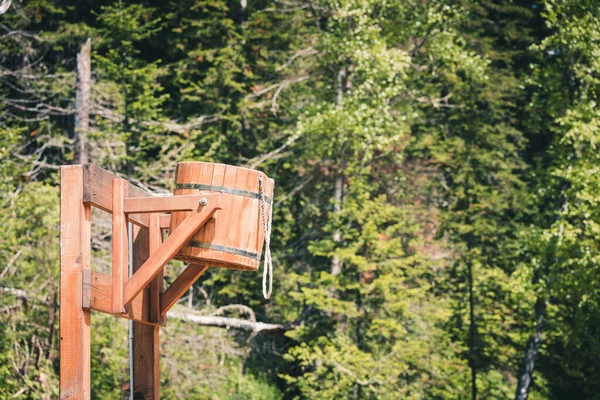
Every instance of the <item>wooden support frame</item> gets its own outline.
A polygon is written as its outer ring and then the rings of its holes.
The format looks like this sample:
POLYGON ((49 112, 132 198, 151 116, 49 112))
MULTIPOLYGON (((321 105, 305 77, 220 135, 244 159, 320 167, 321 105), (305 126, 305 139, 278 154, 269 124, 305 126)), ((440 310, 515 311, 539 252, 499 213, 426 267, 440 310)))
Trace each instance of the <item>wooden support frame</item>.
POLYGON ((60 287, 60 399, 91 399, 90 311, 83 308, 83 285, 82 281, 84 272, 90 270, 91 246, 91 207, 83 202, 84 192, 84 174, 81 166, 71 166, 61 168, 60 175, 61 182, 60 205, 60 260, 61 266, 60 287))
POLYGON ((61 268, 60 295, 60 399, 91 399, 90 336, 90 314, 92 310, 110 314, 133 321, 133 390, 135 398, 159 400, 159 327, 166 325, 165 314, 198 278, 207 270, 208 266, 190 265, 163 293, 163 268, 195 233, 220 209, 221 199, 229 195, 224 193, 162 197, 153 196, 125 180, 91 164, 61 167, 60 251, 61 268), (92 206, 112 214, 112 271, 110 275, 91 270, 91 210, 92 206), (170 215, 165 213, 174 211, 190 211, 189 215, 163 243, 163 231, 170 226, 170 215), (131 255, 133 262, 133 275, 129 278, 128 263, 131 255), (132 238, 128 237, 128 222, 134 223, 132 238), (129 255, 129 239, 134 243, 129 255))
MULTIPOLYGON (((131 278, 127 282, 124 287, 124 304, 127 305, 132 302, 136 295, 142 290, 159 274, 162 269, 177 253, 185 244, 213 215, 220 207, 216 205, 208 205, 203 207, 200 211, 189 216, 182 223, 155 252, 149 258, 131 278)), ((213 200, 218 200, 217 204, 220 204, 220 194, 213 197, 213 200)))
POLYGON ((162 316, 166 315, 167 311, 176 303, 178 299, 182 297, 198 278, 208 269, 208 265, 204 266, 195 264, 190 264, 184 271, 169 287, 162 295, 160 299, 160 315, 162 316))
MULTIPOLYGON (((160 354, 159 344, 160 336, 159 326, 133 320, 133 385, 131 389, 134 399, 159 400, 160 396, 159 364, 160 354)), ((161 241, 159 236, 153 236, 154 230, 153 225, 156 221, 150 215, 150 226, 148 230, 137 227, 133 229, 133 272, 137 271, 140 267, 157 248, 161 241)), ((160 293, 155 291, 160 287, 162 290, 162 276, 157 276, 150 286, 142 292, 142 296, 148 299, 149 307, 147 308, 148 316, 151 321, 165 323, 161 321, 153 313, 153 303, 160 293)))

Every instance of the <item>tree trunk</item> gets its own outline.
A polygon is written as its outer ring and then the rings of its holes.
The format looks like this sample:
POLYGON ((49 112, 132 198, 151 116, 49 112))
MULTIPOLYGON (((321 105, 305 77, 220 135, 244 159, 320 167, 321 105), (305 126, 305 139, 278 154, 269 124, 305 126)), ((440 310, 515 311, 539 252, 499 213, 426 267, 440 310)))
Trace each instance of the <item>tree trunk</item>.
MULTIPOLYGON (((339 170, 334 183, 334 214, 341 212, 343 194, 344 176, 339 170)), ((347 71, 346 67, 342 67, 339 72, 338 77, 338 84, 336 104, 340 109, 343 105, 343 98, 346 85, 347 71)), ((331 262, 331 274, 335 276, 340 274, 342 270, 342 263, 338 256, 334 255, 331 262)), ((333 234, 333 240, 337 245, 341 240, 341 232, 337 228, 333 234)), ((340 162, 338 168, 343 169, 343 162, 340 162)))
MULTIPOLYGON (((341 205, 343 193, 343 175, 339 175, 335 178, 334 201, 334 213, 336 214, 341 211, 341 205)), ((342 264, 338 256, 334 255, 331 262, 331 274, 335 276, 340 274, 342 270, 342 264)), ((341 232, 337 228, 333 234, 333 239, 335 243, 339 243, 341 240, 341 232)))
POLYGON ((83 164, 88 163, 88 156, 86 135, 89 128, 90 100, 91 88, 91 40, 88 38, 86 42, 82 45, 81 49, 77 57, 77 81, 76 104, 75 129, 74 135, 76 159, 78 163, 83 164))
POLYGON ((545 321, 546 303, 545 299, 539 299, 536 303, 535 310, 537 322, 534 333, 530 336, 525 350, 519 378, 515 398, 517 400, 527 400, 532 381, 533 374, 535 367, 535 361, 541 345, 542 339, 542 335, 545 321))
POLYGON ((469 328, 469 362, 471 369, 471 386, 472 390, 471 396, 473 400, 477 400, 477 385, 476 381, 477 369, 476 335, 477 331, 474 309, 474 301, 473 278, 472 261, 469 257, 467 261, 469 294, 469 317, 470 321, 469 328))

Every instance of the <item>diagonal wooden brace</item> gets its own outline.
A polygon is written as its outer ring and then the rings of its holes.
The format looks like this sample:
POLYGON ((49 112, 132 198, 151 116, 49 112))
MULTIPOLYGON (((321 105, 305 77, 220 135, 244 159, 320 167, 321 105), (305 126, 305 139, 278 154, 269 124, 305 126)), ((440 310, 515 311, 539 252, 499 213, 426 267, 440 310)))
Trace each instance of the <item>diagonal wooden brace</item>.
POLYGON ((217 210, 221 209, 221 194, 201 196, 208 200, 206 206, 201 206, 199 210, 190 214, 167 239, 147 260, 133 275, 124 286, 123 295, 124 305, 128 305, 135 297, 140 292, 161 272, 164 267, 192 237, 214 214, 217 210))
POLYGON ((167 312, 196 281, 210 266, 207 265, 190 264, 164 292, 160 295, 160 312, 161 316, 165 316, 167 312))

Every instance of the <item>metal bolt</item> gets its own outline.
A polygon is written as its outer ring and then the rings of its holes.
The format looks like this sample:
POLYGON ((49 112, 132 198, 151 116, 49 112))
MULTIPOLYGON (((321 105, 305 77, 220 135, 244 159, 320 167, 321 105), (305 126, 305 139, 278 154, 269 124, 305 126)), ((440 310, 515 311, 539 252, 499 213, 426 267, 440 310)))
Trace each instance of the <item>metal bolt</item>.
POLYGON ((203 197, 199 200, 200 207, 201 206, 205 206, 207 203, 207 199, 203 197))

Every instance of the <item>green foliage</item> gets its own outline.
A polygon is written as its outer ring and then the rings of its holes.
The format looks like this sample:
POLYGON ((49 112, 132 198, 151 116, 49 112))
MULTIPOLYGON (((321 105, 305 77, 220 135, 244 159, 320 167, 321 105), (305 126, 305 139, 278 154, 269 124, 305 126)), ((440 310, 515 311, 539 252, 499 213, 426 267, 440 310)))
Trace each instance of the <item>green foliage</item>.
MULTIPOLYGON (((258 274, 212 269, 195 285, 189 305, 205 314, 226 312, 232 317, 247 318, 238 309, 219 308, 233 303, 251 307, 259 321, 289 324, 293 329, 269 337, 169 321, 162 340, 162 397, 169 399, 390 398, 462 399, 472 397, 472 378, 477 386, 477 398, 511 398, 522 373, 524 350, 542 317, 542 342, 528 398, 593 398, 598 391, 598 336, 600 209, 599 111, 600 7, 592 0, 499 1, 341 0, 231 2, 223 0, 63 2, 39 0, 13 3, 3 18, 0 40, 0 227, 0 309, 0 397, 57 398, 58 167, 75 161, 77 145, 74 127, 77 52, 88 37, 92 44, 91 124, 85 136, 89 160, 159 193, 172 189, 176 161, 201 160, 257 167, 276 179, 274 227, 275 295, 269 302, 262 299, 258 274)), ((128 384, 126 323, 96 314, 93 320, 93 397, 119 398, 128 384)), ((101 214, 94 214, 93 266, 103 271, 109 267, 110 232, 101 214)))

